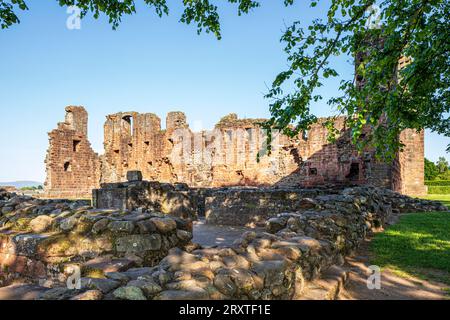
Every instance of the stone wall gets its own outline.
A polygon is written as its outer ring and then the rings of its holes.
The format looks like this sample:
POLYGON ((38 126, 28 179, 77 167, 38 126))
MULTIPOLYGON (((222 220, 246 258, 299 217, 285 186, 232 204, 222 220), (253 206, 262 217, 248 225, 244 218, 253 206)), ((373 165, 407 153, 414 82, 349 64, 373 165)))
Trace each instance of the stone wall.
POLYGON ((102 184, 102 188, 93 190, 93 206, 100 209, 119 209, 124 211, 143 210, 158 212, 187 219, 196 220, 198 211, 196 199, 192 197, 188 187, 180 184, 176 185, 166 184, 157 182, 139 181, 132 181, 124 183, 118 183, 102 184))
POLYGON ((315 204, 311 202, 310 198, 329 191, 314 189, 279 189, 275 190, 271 189, 232 189, 230 190, 220 190, 210 193, 205 199, 205 215, 207 223, 215 225, 244 226, 250 227, 265 226, 266 221, 270 218, 284 212, 299 211, 314 208, 315 204))
POLYGON ((403 193, 418 195, 424 193, 423 180, 423 135, 406 131, 401 135, 406 147, 394 164, 383 163, 375 159, 373 151, 368 150, 360 155, 350 141, 350 135, 343 118, 335 118, 335 125, 339 133, 335 143, 329 143, 327 130, 323 125, 327 119, 321 119, 307 131, 294 138, 275 133, 270 156, 266 150, 266 135, 259 125, 264 119, 239 119, 233 114, 226 116, 210 131, 193 132, 188 125, 185 115, 180 112, 173 112, 167 115, 165 131, 161 127, 161 121, 155 114, 131 112, 108 115, 104 128, 105 142, 105 153, 100 158, 90 149, 85 130, 87 118, 84 109, 70 107, 67 121, 50 134, 50 147, 47 159, 47 194, 55 196, 67 194, 73 197, 76 193, 89 194, 88 190, 98 188, 100 183, 114 183, 126 181, 127 171, 140 170, 145 180, 167 183, 184 183, 192 187, 212 188, 232 186, 285 187, 310 187, 332 185, 358 185, 367 184, 394 189, 403 193), (81 141, 76 152, 75 141, 81 141))
POLYGON ((282 214, 267 221, 267 232, 247 232, 230 247, 224 248, 201 248, 191 252, 175 249, 157 266, 140 279, 128 281, 106 298, 125 300, 129 299, 180 300, 277 300, 302 299, 305 293, 305 283, 317 278, 331 266, 343 264, 345 257, 353 252, 370 232, 383 226, 392 213, 413 209, 417 211, 448 210, 439 203, 409 198, 384 189, 359 187, 342 190, 339 194, 325 194, 309 200, 314 202, 314 207, 306 211, 282 214), (146 289, 149 285, 157 290, 150 291, 146 289))
POLYGON ((68 268, 79 267, 83 275, 93 274, 105 266, 109 272, 126 270, 132 267, 153 266, 166 256, 171 248, 188 244, 192 237, 192 223, 174 217, 170 218, 155 212, 136 212, 116 210, 99 210, 88 207, 84 201, 43 200, 20 196, 0 191, 0 286, 5 285, 17 279, 50 286, 66 281, 69 272, 68 268))
POLYGON ((7 285, 16 278, 40 285, 38 299, 51 300, 225 300, 235 299, 240 300, 302 299, 305 294, 305 283, 316 279, 332 265, 343 265, 345 257, 353 252, 370 232, 383 226, 391 214, 405 212, 449 211, 438 202, 410 198, 385 189, 366 187, 356 187, 314 195, 307 199, 309 208, 277 215, 267 220, 266 231, 246 232, 231 246, 220 248, 205 248, 189 243, 192 238, 192 224, 180 218, 162 216, 153 212, 123 212, 119 210, 100 210, 87 207, 81 201, 42 200, 19 196, 0 190, 0 286, 7 285), (67 288, 66 282, 75 266, 79 267, 81 277, 78 290, 67 288))
POLYGON ((402 194, 415 195, 422 195, 427 194, 427 188, 424 183, 424 131, 418 132, 411 129, 407 129, 402 132, 400 136, 400 140, 404 145, 403 151, 399 152, 393 166, 393 190, 402 194))
POLYGON ((309 200, 315 207, 302 212, 284 213, 267 220, 267 231, 246 232, 232 246, 221 248, 203 248, 196 246, 189 246, 183 250, 178 248, 170 250, 168 256, 152 268, 141 268, 105 275, 102 281, 113 281, 120 279, 120 285, 111 286, 106 289, 97 282, 79 292, 70 291, 64 288, 52 288, 41 295, 41 299, 55 299, 162 300, 276 300, 302 299, 307 294, 305 284, 320 277, 330 267, 343 264, 346 256, 354 252, 370 232, 383 226, 391 214, 407 210, 424 211, 448 210, 439 203, 409 198, 385 189, 360 187, 342 190, 339 194, 329 194, 319 195, 309 200))
POLYGON ((141 114, 130 112, 109 116, 105 126, 105 153, 102 177, 103 182, 111 182, 124 181, 127 170, 141 170, 145 180, 156 180, 171 183, 182 182, 194 187, 253 186, 269 186, 273 185, 292 186, 311 186, 329 183, 365 183, 371 175, 365 168, 361 159, 350 143, 342 118, 336 121, 336 126, 342 134, 338 144, 329 144, 327 140, 327 130, 322 125, 325 119, 321 119, 308 133, 308 137, 291 139, 283 135, 276 135, 272 147, 273 151, 271 155, 267 154, 265 146, 267 135, 258 125, 265 119, 239 119, 233 114, 223 118, 216 126, 214 130, 195 133, 190 130, 184 114, 179 112, 170 113, 167 118, 165 131, 161 130, 160 120, 153 114, 141 114))
POLYGON ((98 155, 92 150, 90 142, 88 140, 88 115, 83 107, 77 107, 71 106, 66 108, 66 117, 65 122, 59 123, 57 128, 49 133, 49 147, 46 159, 46 166, 47 176, 45 184, 45 197, 50 198, 74 198, 79 199, 91 197, 91 191, 99 186, 100 178, 100 161, 98 155))
MULTIPOLYGON (((336 199, 345 199, 342 195, 344 188, 335 188, 301 189, 278 189, 280 190, 269 189, 217 190, 213 192, 209 192, 204 199, 205 206, 206 220, 207 224, 220 225, 239 226, 256 227, 264 225, 267 220, 285 212, 293 212, 302 213, 314 210, 323 210, 328 208, 327 201, 336 202, 336 199)), ((394 202, 392 204, 396 213, 403 212, 430 211, 437 210, 446 210, 442 205, 424 200, 414 199, 386 189, 376 189, 378 194, 382 194, 388 199, 394 202)))

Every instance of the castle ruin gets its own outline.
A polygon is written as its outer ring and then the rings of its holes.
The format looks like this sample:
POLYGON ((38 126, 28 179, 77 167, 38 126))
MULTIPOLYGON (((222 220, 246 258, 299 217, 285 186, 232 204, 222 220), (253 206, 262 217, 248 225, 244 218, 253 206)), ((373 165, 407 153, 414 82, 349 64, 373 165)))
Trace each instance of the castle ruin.
POLYGON ((100 178, 100 169, 101 165, 99 156, 94 152, 88 139, 88 115, 86 111, 83 107, 78 107, 70 106, 66 108, 66 114, 65 121, 58 124, 57 128, 49 133, 50 146, 48 150, 45 162, 46 164, 47 177, 45 183, 46 196, 50 198, 89 198, 91 191, 94 187, 99 186, 100 178))
POLYGON ((327 130, 322 124, 328 119, 321 119, 306 132, 293 139, 281 134, 275 134, 272 144, 272 153, 267 153, 266 135, 259 125, 264 119, 240 119, 234 114, 226 116, 210 131, 194 132, 190 129, 185 115, 180 112, 169 112, 166 121, 166 129, 162 130, 161 119, 153 113, 126 112, 108 115, 104 128, 104 155, 98 155, 91 149, 87 133, 88 114, 83 107, 66 107, 66 120, 49 134, 50 145, 46 160, 47 179, 45 184, 46 196, 50 198, 90 198, 93 190, 102 184, 126 181, 127 171, 140 170, 145 180, 172 183, 184 183, 191 187, 207 188, 232 186, 271 187, 308 187, 338 185, 371 185, 389 188, 407 195, 421 195, 426 193, 424 182, 424 133, 405 129, 400 138, 405 147, 392 164, 377 161, 372 150, 360 154, 351 143, 350 135, 343 118, 337 118, 334 122, 339 135, 335 143, 329 143, 327 130))

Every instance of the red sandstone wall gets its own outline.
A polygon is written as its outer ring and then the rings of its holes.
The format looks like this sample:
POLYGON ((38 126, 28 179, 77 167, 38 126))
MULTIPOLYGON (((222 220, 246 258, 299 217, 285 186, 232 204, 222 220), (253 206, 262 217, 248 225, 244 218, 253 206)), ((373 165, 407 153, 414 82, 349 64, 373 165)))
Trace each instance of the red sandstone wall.
POLYGON ((47 194, 52 197, 89 197, 92 189, 98 188, 99 184, 126 181, 126 173, 131 170, 141 170, 145 180, 175 183, 181 182, 196 187, 247 186, 314 186, 328 184, 371 184, 391 188, 405 194, 423 194, 423 133, 418 135, 403 133, 401 138, 406 144, 405 151, 401 153, 394 165, 376 161, 373 152, 369 150, 360 155, 350 142, 350 136, 343 117, 336 119, 335 125, 339 132, 336 143, 328 143, 328 132, 322 123, 327 119, 321 119, 306 133, 294 139, 275 134, 270 155, 266 151, 266 134, 258 126, 262 119, 239 119, 234 114, 224 117, 212 131, 191 132, 183 112, 172 112, 166 118, 166 130, 161 130, 161 120, 153 113, 142 114, 135 112, 119 113, 107 116, 104 128, 104 141, 105 153, 100 158, 93 151, 87 139, 87 112, 81 107, 67 107, 66 122, 59 124, 57 129, 50 133, 50 146, 47 158, 47 194), (75 152, 74 141, 79 141, 75 152), (66 166, 70 163, 70 171, 66 166))
POLYGON ((413 196, 419 196, 428 194, 424 181, 424 131, 417 132, 416 130, 408 129, 402 132, 400 136, 400 140, 404 145, 403 151, 398 154, 393 166, 393 170, 392 189, 400 193, 413 196))
MULTIPOLYGON (((372 160, 372 155, 363 159, 352 146, 343 118, 336 119, 336 127, 342 133, 336 144, 330 144, 327 139, 327 129, 322 125, 325 119, 312 126, 307 138, 292 139, 282 135, 275 135, 272 146, 273 152, 269 156, 266 151, 266 134, 257 126, 263 119, 238 119, 236 115, 230 115, 222 119, 214 130, 195 133, 190 130, 184 114, 179 112, 169 113, 166 122, 166 130, 162 131, 159 118, 153 114, 141 114, 130 112, 108 116, 105 125, 105 155, 102 159, 102 182, 112 182, 125 181, 127 170, 141 170, 145 179, 174 183, 180 182, 199 187, 283 185, 281 186, 310 186, 335 183, 349 183, 356 184, 365 183, 372 178, 373 168, 377 168, 376 164, 368 165, 372 160)), ((389 168, 380 168, 376 174, 386 181, 390 181, 389 168)))
POLYGON ((170 164, 168 164, 165 158, 165 150, 169 141, 164 138, 164 134, 161 130, 161 120, 155 115, 150 113, 146 114, 139 114, 135 112, 128 113, 120 113, 108 116, 104 128, 104 138, 105 153, 102 159, 102 183, 125 181, 127 172, 131 170, 138 170, 142 171, 144 177, 149 180, 161 180, 168 181, 172 180, 170 164))
POLYGON ((49 147, 46 159, 47 177, 45 184, 45 196, 51 198, 90 198, 92 189, 99 187, 100 175, 100 162, 98 156, 92 149, 87 137, 88 114, 83 107, 75 107, 71 106, 66 108, 66 121, 58 124, 58 128, 49 133, 49 147))

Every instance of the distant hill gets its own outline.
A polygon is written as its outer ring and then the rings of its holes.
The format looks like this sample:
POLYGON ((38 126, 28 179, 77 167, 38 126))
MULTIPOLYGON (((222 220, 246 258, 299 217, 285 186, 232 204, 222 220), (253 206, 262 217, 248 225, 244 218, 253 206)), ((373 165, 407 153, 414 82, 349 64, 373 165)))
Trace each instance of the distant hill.
POLYGON ((43 185, 43 183, 34 181, 16 181, 12 182, 0 182, 0 187, 3 186, 12 186, 18 189, 25 187, 37 187, 41 185, 43 185))

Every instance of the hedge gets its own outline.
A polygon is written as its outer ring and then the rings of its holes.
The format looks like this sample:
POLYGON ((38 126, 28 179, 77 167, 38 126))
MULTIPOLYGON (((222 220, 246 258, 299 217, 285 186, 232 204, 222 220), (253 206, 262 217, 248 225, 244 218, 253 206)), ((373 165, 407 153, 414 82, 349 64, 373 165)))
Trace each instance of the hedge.
POLYGON ((441 186, 445 187, 446 186, 450 186, 450 180, 434 180, 432 181, 425 181, 425 184, 428 186, 441 186))
POLYGON ((428 186, 428 194, 450 194, 450 186, 428 186))

